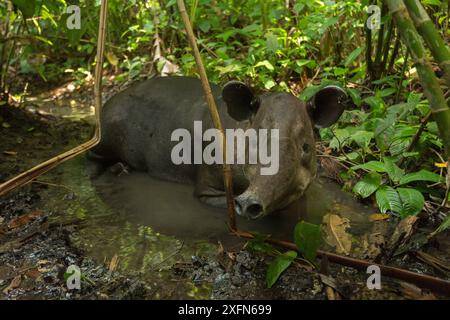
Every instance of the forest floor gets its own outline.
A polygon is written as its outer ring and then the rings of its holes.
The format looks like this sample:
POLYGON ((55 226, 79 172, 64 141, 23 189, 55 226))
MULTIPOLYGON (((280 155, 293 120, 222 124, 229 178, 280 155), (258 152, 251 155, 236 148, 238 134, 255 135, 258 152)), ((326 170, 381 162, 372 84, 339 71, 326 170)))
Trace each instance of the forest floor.
MULTIPOLYGON (((431 299, 446 298, 395 279, 383 278, 383 290, 368 290, 366 283, 368 274, 337 265, 322 263, 326 276, 296 263, 283 274, 271 290, 266 288, 265 275, 270 258, 265 254, 247 250, 245 241, 237 240, 227 244, 208 241, 186 241, 158 233, 149 226, 138 225, 127 220, 126 216, 107 207, 95 193, 86 169, 85 157, 81 156, 58 167, 30 184, 0 198, 0 299, 218 299, 327 299, 327 287, 333 288, 343 299, 431 299), (65 277, 69 265, 79 266, 82 276, 81 289, 68 290, 65 277)), ((86 115, 90 114, 92 91, 83 88, 74 92, 69 85, 44 94, 49 100, 29 99, 24 108, 0 106, 0 137, 0 182, 89 139, 93 130, 92 123, 86 115), (51 102, 67 109, 60 114, 44 111, 51 102), (81 102, 83 112, 75 114, 69 108, 81 102)), ((423 246, 425 234, 412 228, 415 220, 410 225, 393 220, 374 221, 370 232, 360 242, 359 250, 354 253, 368 259, 377 260, 414 271, 450 279, 449 272, 445 268, 450 262, 450 241, 447 233, 437 236, 432 243, 423 246), (395 239, 387 237, 396 233, 403 236, 395 239)))

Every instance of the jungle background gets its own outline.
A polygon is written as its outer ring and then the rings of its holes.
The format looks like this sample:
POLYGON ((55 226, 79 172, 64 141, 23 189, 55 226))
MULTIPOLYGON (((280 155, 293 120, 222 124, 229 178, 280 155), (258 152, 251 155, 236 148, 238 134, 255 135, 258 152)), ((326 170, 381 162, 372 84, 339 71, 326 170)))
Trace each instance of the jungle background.
MULTIPOLYGON (((429 266, 432 273, 449 279, 448 254, 437 256, 423 249, 428 247, 449 248, 446 229, 450 226, 447 142, 445 131, 446 119, 431 115, 438 102, 426 98, 426 89, 434 97, 445 97, 443 108, 449 106, 450 89, 448 56, 450 2, 443 0, 420 0, 436 31, 431 35, 418 26, 399 23, 387 5, 404 1, 347 1, 186 0, 188 11, 210 82, 221 84, 231 80, 240 80, 252 86, 257 91, 289 91, 306 102, 322 87, 332 84, 345 88, 352 105, 333 127, 320 130, 317 148, 321 167, 327 176, 364 204, 377 208, 371 218, 373 222, 391 222, 401 226, 402 238, 379 250, 387 252, 380 261, 387 262, 396 255, 410 252, 402 267, 413 269, 417 260, 429 266), (435 51, 428 48, 420 55, 414 43, 408 46, 407 35, 413 29, 423 37, 425 46, 439 37, 444 46, 435 51), (431 67, 432 74, 422 71, 423 60, 431 67), (379 27, 376 18, 377 11, 380 15, 379 27), (425 228, 420 232, 414 232, 417 227, 425 228), (378 6, 368 12, 370 5, 378 6)), ((0 66, 1 182, 26 169, 89 137, 92 127, 89 117, 93 112, 92 91, 100 1, 30 0, 14 0, 0 2, 0 66), (81 29, 70 29, 67 22, 74 13, 66 9, 73 4, 81 9, 81 29)), ((185 75, 198 77, 195 63, 175 0, 161 1, 109 0, 104 69, 104 99, 139 80, 158 75, 185 75)), ((33 184, 1 200, 0 224, 3 224, 1 254, 13 251, 11 244, 18 235, 30 237, 26 232, 30 222, 39 223, 47 214, 35 210, 46 189, 52 188, 52 179, 33 184)), ((248 246, 275 257, 265 276, 266 286, 271 287, 294 260, 291 253, 282 253, 255 240, 248 246)), ((19 290, 26 278, 40 277, 46 259, 41 259, 36 273, 29 275, 11 268, 0 284, 5 295, 24 294, 19 290)), ((431 294, 414 287, 402 286, 399 297, 430 298, 431 294)), ((145 291, 146 285, 133 283, 122 297, 140 296, 144 291, 154 298, 154 291, 145 291), (134 285, 138 287, 130 296, 129 289, 134 285)), ((334 244, 346 253, 345 221, 339 220, 336 225, 340 234, 334 244)), ((117 270, 117 256, 113 255, 101 275, 117 270)), ((214 263, 193 261, 203 267, 214 263)), ((84 213, 76 210, 75 215, 79 220, 84 213)), ((12 244, 16 251, 24 244, 20 243, 12 244)), ((321 278, 326 288, 334 286, 321 278)), ((141 236, 148 231, 141 228, 138 232, 141 236)), ((193 296, 203 291, 195 287, 193 296)), ((60 196, 71 195, 65 189, 60 196)), ((55 273, 61 278, 61 267, 55 273)), ((93 280, 84 280, 93 287, 93 280)), ((117 282, 124 281, 119 274, 117 282)))

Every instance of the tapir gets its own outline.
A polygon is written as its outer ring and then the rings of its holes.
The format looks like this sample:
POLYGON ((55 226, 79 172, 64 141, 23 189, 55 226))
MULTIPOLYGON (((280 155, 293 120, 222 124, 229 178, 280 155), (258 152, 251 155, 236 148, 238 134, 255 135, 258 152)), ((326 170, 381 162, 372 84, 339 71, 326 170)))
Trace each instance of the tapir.
MULTIPOLYGON (((226 206, 222 169, 222 164, 174 164, 171 158, 171 150, 177 142, 171 140, 172 132, 179 128, 184 128, 193 133, 194 121, 202 121, 204 128, 212 128, 213 124, 200 80, 194 78, 179 76, 157 77, 139 82, 110 98, 101 109, 101 141, 89 154, 89 158, 99 161, 104 166, 120 162, 135 170, 145 171, 155 178, 182 183, 194 183, 195 196, 205 203, 215 206, 226 206)), ((262 175, 259 169, 262 164, 231 164, 234 195, 237 214, 252 219, 260 218, 268 214, 282 209, 301 197, 317 174, 314 128, 328 127, 337 121, 344 110, 347 99, 344 89, 334 86, 323 87, 309 101, 303 102, 292 94, 284 92, 269 92, 258 95, 247 85, 238 81, 231 81, 222 86, 210 85, 224 129, 231 128, 278 129, 279 137, 279 171, 273 175, 262 175)))

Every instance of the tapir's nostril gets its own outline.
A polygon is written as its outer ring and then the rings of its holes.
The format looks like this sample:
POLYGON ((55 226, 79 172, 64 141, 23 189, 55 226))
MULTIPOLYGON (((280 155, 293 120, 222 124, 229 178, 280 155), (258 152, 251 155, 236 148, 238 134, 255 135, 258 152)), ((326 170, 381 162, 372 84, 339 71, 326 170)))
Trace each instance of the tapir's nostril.
POLYGON ((246 209, 246 210, 245 214, 252 219, 255 219, 260 216, 263 211, 263 206, 258 203, 251 203, 246 209))
POLYGON ((235 209, 237 214, 251 219, 255 219, 261 216, 264 210, 262 204, 257 200, 251 198, 245 197, 237 197, 235 200, 235 209))

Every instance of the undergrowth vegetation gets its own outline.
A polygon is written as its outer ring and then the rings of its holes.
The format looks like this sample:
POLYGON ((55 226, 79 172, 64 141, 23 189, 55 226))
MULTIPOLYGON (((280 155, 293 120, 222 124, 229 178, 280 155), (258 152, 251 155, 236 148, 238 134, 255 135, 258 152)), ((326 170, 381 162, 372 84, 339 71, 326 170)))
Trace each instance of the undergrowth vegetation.
MULTIPOLYGON (((201 0, 187 0, 188 10, 210 80, 219 84, 234 78, 250 84, 258 91, 289 91, 306 101, 323 86, 334 84, 345 88, 353 105, 333 127, 320 130, 322 151, 319 157, 333 159, 339 168, 338 178, 346 189, 361 198, 378 206, 380 213, 404 217, 422 214, 441 224, 433 234, 449 227, 449 200, 448 162, 438 126, 431 114, 430 104, 419 81, 417 69, 388 8, 382 1, 356 0, 337 1, 201 0), (366 22, 374 16, 365 10, 370 5, 379 5, 381 17, 379 28, 369 29, 366 22)), ((95 55, 100 0, 13 0, 0 2, 0 65, 2 102, 19 103, 26 94, 28 85, 44 82, 55 84, 70 80, 81 86, 92 77, 95 55), (81 10, 81 29, 68 29, 66 20, 72 15, 66 11, 69 5, 77 5, 81 10)), ((107 35, 105 68, 119 84, 157 75, 180 74, 196 76, 196 65, 186 38, 175 0, 126 1, 110 0, 107 35)), ((450 38, 448 1, 424 0, 423 4, 440 36, 447 43, 450 38)), ((298 255, 294 252, 275 253, 279 255, 269 274, 280 274, 298 255)), ((449 99, 449 83, 444 80, 443 72, 436 63, 432 69, 449 99)), ((297 236, 307 233, 318 234, 311 226, 299 225, 296 229, 297 236)), ((305 258, 313 262, 315 249, 299 248, 305 258)), ((268 287, 274 283, 274 277, 268 277, 268 287)))

